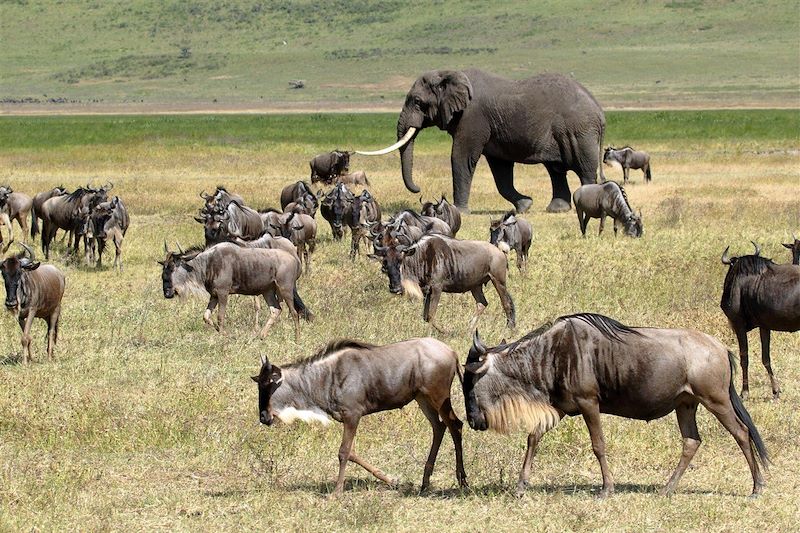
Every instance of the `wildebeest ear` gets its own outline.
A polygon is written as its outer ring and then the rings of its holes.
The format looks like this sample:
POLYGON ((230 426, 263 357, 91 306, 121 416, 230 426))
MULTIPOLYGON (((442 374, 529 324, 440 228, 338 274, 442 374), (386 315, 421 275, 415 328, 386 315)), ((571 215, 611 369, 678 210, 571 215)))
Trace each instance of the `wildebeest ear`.
POLYGON ((259 383, 259 376, 251 376, 251 378, 254 382, 259 383))
POLYGON ((158 260, 157 263, 163 266, 165 266, 165 261, 158 260))
POLYGON ((32 262, 34 263, 30 263, 23 265, 21 265, 23 269, 27 271, 31 271, 35 270, 40 266, 40 262, 32 262))
POLYGON ((410 247, 404 249, 402 253, 406 256, 413 256, 416 252, 418 247, 414 246, 410 246, 410 247))
POLYGON ((199 217, 200 216, 195 216, 194 218, 198 223, 205 224, 206 221, 205 218, 199 217))
POLYGON ((380 262, 382 262, 383 258, 381 256, 374 254, 368 254, 367 257, 368 259, 380 262))
POLYGON ((782 243, 782 247, 783 246, 788 249, 793 249, 793 244, 782 243))
POLYGON ((517 223, 517 220, 515 216, 513 215, 512 215, 505 220, 505 225, 512 225, 517 223))
POLYGON ((473 374, 478 373, 480 369, 485 365, 485 361, 484 359, 468 363, 464 365, 465 371, 473 374))

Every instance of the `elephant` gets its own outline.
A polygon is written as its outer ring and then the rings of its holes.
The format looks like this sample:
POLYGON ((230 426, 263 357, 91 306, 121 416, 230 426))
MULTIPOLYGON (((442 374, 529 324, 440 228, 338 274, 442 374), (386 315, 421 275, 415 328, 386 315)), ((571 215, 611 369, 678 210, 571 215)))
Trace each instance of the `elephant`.
POLYGON ((363 155, 379 155, 400 149, 401 169, 406 188, 415 193, 421 191, 412 178, 414 141, 420 129, 435 125, 452 136, 451 163, 455 206, 467 212, 471 185, 476 165, 481 155, 485 156, 500 195, 513 204, 518 214, 527 211, 532 205, 531 198, 518 192, 514 185, 514 163, 543 163, 550 176, 552 187, 552 200, 547 208, 549 212, 569 211, 571 196, 566 174, 569 169, 578 175, 582 184, 596 183, 598 168, 603 181, 602 148, 606 122, 603 110, 589 91, 571 77, 547 72, 525 80, 510 80, 478 69, 469 69, 462 71, 438 70, 425 73, 415 81, 407 95, 397 123, 397 143, 385 149, 371 152, 356 151, 363 155))

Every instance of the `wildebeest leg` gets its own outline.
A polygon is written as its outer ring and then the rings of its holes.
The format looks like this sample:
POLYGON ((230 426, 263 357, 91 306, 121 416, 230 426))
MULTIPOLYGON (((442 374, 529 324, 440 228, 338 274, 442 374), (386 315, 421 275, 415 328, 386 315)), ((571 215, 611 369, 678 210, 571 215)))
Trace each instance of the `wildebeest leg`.
POLYGON ((537 430, 529 434, 527 438, 527 448, 524 457, 522 468, 520 472, 519 478, 516 491, 517 496, 522 496, 527 489, 529 484, 530 468, 538 446, 542 433, 537 430))
POLYGON ((122 239, 115 236, 114 238, 115 252, 115 256, 114 267, 118 266, 120 273, 123 269, 122 256, 122 239))
POLYGON ((270 287, 263 295, 270 309, 270 315, 260 334, 262 338, 266 337, 270 329, 281 313, 281 309, 277 294, 276 293, 274 287, 270 287))
POLYGON ((679 404, 676 408, 676 414, 680 430, 683 440, 683 448, 681 457, 677 466, 664 488, 661 490, 661 494, 668 496, 673 493, 680 479, 690 463, 701 443, 696 421, 696 415, 698 403, 696 401, 686 404, 679 404))
POLYGON ((254 303, 254 312, 255 316, 254 325, 254 331, 258 332, 259 326, 259 322, 261 307, 259 296, 255 296, 253 301, 254 303))
POLYGON ((742 327, 734 329, 735 331, 739 347, 740 357, 740 364, 742 371, 742 387, 740 396, 744 401, 749 397, 749 386, 748 371, 749 363, 748 346, 747 333, 742 327))
POLYGON ((768 373, 771 382, 771 386, 773 395, 773 399, 777 400, 780 396, 780 388, 777 380, 774 376, 771 365, 770 354, 770 330, 761 326, 759 329, 760 335, 762 354, 762 362, 768 373))
POLYGON ((606 215, 605 211, 601 211, 600 216, 600 221, 598 235, 601 235, 604 229, 605 219, 607 215, 606 215))
MULTIPOLYGON (((279 283, 277 286, 277 292, 281 299, 285 302, 294 322, 295 330, 295 341, 299 343, 299 314, 294 301, 294 297, 296 289, 296 281, 287 286, 279 283)), ((280 307, 278 303, 278 308, 280 311, 280 307)))
POLYGON ((624 184, 627 184, 629 179, 629 173, 630 167, 626 165, 623 165, 623 180, 624 184))
POLYGON ((579 226, 581 231, 584 238, 586 237, 586 229, 588 225, 589 218, 588 214, 587 214, 576 205, 576 211, 579 221, 579 226))
POLYGON ((48 327, 47 336, 48 340, 47 345, 48 360, 53 361, 54 348, 57 340, 58 326, 61 308, 58 306, 49 317, 46 318, 46 322, 48 327))
POLYGON ((442 329, 437 326, 434 321, 440 297, 442 292, 441 289, 435 287, 431 287, 426 294, 424 303, 423 316, 424 321, 430 323, 432 327, 441 333, 445 333, 442 329))
POLYGON ((352 419, 348 418, 342 421, 344 426, 342 440, 338 454, 339 464, 339 470, 336 484, 334 490, 333 495, 338 495, 342 493, 344 485, 345 471, 347 463, 351 456, 355 434, 359 423, 359 418, 352 419))
POLYGON ((213 310, 216 308, 218 301, 216 295, 212 294, 208 303, 206 311, 204 312, 203 319, 206 324, 211 327, 218 329, 211 318, 213 310))
POLYGON ((605 451, 605 444, 603 432, 601 424, 599 406, 596 401, 584 400, 578 402, 578 407, 583 417, 588 429, 591 439, 593 452, 598 460, 600 465, 603 481, 603 485, 599 495, 600 498, 604 498, 610 495, 614 492, 614 482, 607 463, 605 451))
POLYGON ((224 327, 224 323, 227 304, 228 294, 224 292, 217 294, 218 301, 219 305, 218 314, 218 330, 221 334, 225 334, 224 327))
POLYGON ((354 449, 351 449, 349 460, 360 466, 378 479, 391 486, 395 485, 396 481, 388 477, 380 470, 367 462, 355 453, 354 449))
POLYGON ((456 476, 460 487, 464 488, 468 486, 466 472, 465 474, 463 459, 462 434, 463 424, 454 411, 449 396, 449 388, 446 392, 448 395, 444 400, 438 410, 441 419, 447 427, 452 439, 454 443, 456 462, 456 476))
POLYGON ((505 278, 501 280, 494 276, 489 276, 500 298, 507 320, 507 327, 511 329, 515 329, 515 309, 513 301, 507 289, 506 285, 505 278))
POLYGON ((32 339, 30 335, 34 314, 33 310, 30 310, 26 319, 20 318, 19 321, 20 326, 22 329, 22 336, 21 340, 23 352, 23 363, 27 364, 32 358, 32 352, 31 345, 32 339))
POLYGON ((479 318, 484 311, 488 304, 482 289, 482 285, 478 285, 470 290, 476 302, 476 311, 469 323, 469 329, 472 333, 475 331, 477 324, 479 318))
POLYGON ((415 399, 431 425, 433 432, 432 442, 428 457, 425 464, 422 484, 420 490, 422 492, 426 491, 429 486, 430 477, 434 469, 435 463, 444 434, 446 426, 440 419, 437 411, 426 396, 420 395, 415 399))

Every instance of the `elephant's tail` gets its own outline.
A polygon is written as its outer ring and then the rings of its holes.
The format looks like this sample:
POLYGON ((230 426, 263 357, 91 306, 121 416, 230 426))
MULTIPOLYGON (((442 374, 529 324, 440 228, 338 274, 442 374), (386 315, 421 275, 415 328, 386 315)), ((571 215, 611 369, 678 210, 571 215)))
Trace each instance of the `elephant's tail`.
POLYGON ((607 180, 604 174, 603 167, 604 166, 603 161, 604 151, 603 146, 604 140, 605 126, 605 122, 604 120, 599 129, 598 160, 598 166, 600 179, 600 183, 606 182, 607 180))

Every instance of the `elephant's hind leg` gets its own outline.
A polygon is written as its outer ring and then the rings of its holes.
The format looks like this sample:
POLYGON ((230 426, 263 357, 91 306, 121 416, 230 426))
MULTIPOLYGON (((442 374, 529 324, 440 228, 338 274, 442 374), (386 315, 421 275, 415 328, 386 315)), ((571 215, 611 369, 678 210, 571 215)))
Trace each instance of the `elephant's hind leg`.
POLYGON ((545 166, 550 176, 552 188, 552 199, 546 210, 554 213, 570 211, 571 206, 571 196, 566 174, 567 170, 559 163, 545 163, 545 166))

